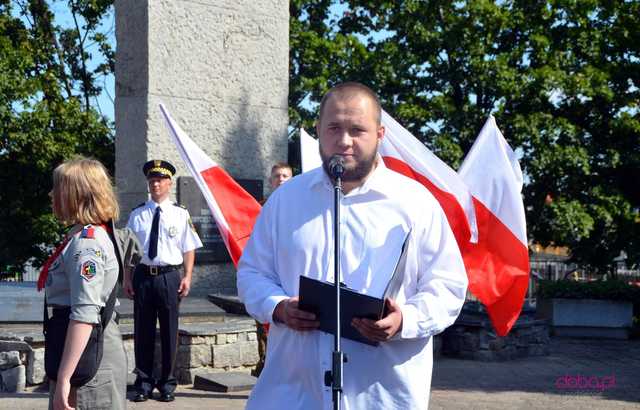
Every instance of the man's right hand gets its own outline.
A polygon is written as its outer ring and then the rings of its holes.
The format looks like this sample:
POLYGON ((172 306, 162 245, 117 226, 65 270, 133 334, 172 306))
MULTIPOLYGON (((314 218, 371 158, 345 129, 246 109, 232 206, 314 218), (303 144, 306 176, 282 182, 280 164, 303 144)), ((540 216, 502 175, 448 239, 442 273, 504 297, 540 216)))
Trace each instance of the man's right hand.
POLYGON ((131 280, 126 280, 125 278, 124 285, 124 291, 125 295, 127 295, 129 299, 133 299, 133 298, 135 294, 131 280))
POLYGON ((273 315, 275 322, 280 322, 295 330, 304 331, 317 329, 320 324, 316 319, 316 316, 312 313, 302 310, 298 308, 298 296, 289 298, 279 302, 274 311, 273 315))

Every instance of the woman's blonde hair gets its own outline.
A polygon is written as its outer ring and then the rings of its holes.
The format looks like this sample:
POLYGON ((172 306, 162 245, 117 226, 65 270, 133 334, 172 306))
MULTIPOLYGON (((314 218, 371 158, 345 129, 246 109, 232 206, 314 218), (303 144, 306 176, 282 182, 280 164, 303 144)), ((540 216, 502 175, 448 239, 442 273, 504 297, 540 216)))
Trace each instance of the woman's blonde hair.
POLYGON ((112 219, 116 220, 119 215, 119 208, 111 180, 106 169, 103 164, 94 159, 80 157, 66 161, 55 168, 53 175, 53 188, 52 193, 54 214, 60 221, 66 224, 99 224, 112 219))

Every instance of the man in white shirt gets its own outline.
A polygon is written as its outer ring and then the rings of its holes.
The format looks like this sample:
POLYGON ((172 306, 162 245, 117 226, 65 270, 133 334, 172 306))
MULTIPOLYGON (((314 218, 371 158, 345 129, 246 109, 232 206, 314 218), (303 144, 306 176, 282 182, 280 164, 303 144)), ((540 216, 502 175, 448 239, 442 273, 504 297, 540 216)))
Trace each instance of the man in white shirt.
POLYGON ((126 293, 134 299, 134 346, 137 378, 135 383, 136 393, 133 400, 137 402, 146 401, 151 395, 155 387, 160 391, 159 401, 169 402, 174 400, 174 393, 177 383, 173 373, 177 345, 179 306, 180 300, 189 294, 196 249, 203 246, 194 228, 187 210, 179 205, 172 203, 169 199, 175 167, 166 161, 160 160, 152 160, 144 164, 143 172, 147 178, 151 200, 141 204, 131 212, 127 226, 134 231, 144 250, 144 255, 131 278, 129 273, 125 273, 124 288, 126 293), (160 325, 162 370, 158 381, 153 377, 156 324, 158 320, 160 325), (183 267, 183 274, 178 270, 183 267))
POLYGON ((443 211, 429 192, 416 182, 386 168, 377 153, 378 144, 384 136, 384 128, 380 122, 380 103, 374 92, 359 83, 346 83, 333 87, 322 100, 317 128, 323 166, 293 178, 272 194, 262 210, 239 264, 237 281, 239 293, 249 313, 259 321, 271 323, 266 365, 248 401, 247 409, 278 409, 285 408, 328 409, 332 407, 332 388, 324 385, 324 375, 331 367, 333 336, 317 330, 319 324, 314 315, 298 308, 298 288, 300 275, 333 283, 333 184, 327 171, 329 158, 338 154, 344 159, 345 171, 342 178, 344 195, 341 201, 341 282, 361 293, 381 298, 400 255, 404 238, 410 232, 406 269, 396 300, 387 300, 388 314, 380 320, 354 319, 351 324, 367 339, 381 343, 376 347, 345 339, 341 347, 348 359, 344 366, 343 403, 344 409, 424 409, 428 407, 432 362, 432 337, 454 322, 464 302, 467 280, 460 253, 443 211))

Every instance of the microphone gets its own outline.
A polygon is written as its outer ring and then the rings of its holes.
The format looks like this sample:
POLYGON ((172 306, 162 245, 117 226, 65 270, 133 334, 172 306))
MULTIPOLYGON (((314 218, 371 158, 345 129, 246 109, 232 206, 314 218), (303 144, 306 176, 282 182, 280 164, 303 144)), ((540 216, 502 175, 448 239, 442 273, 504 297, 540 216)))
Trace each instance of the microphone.
POLYGON ((344 172, 344 158, 339 155, 333 155, 329 161, 329 167, 328 165, 330 175, 335 179, 341 179, 344 172))

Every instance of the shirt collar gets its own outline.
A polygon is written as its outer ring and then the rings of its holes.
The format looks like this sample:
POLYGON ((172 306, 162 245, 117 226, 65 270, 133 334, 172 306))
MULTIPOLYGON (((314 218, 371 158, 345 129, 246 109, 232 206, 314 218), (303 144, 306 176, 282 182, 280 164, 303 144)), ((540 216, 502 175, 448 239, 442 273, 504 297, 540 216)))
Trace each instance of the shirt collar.
MULTIPOLYGON (((364 194, 370 191, 375 191, 387 197, 388 188, 387 177, 389 170, 386 166, 380 154, 377 154, 377 163, 374 170, 361 186, 355 188, 346 196, 350 196, 364 194)), ((321 165, 319 169, 313 170, 317 173, 313 177, 310 184, 311 187, 319 186, 331 190, 333 189, 333 183, 321 165)))
POLYGON ((160 203, 156 203, 153 199, 149 199, 148 204, 149 208, 153 211, 155 212, 155 208, 160 207, 164 212, 171 203, 170 199, 167 197, 165 200, 160 203))

